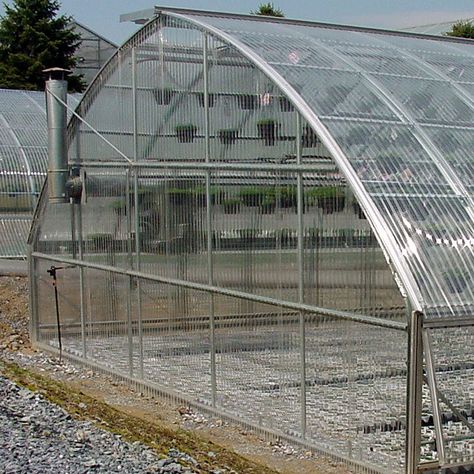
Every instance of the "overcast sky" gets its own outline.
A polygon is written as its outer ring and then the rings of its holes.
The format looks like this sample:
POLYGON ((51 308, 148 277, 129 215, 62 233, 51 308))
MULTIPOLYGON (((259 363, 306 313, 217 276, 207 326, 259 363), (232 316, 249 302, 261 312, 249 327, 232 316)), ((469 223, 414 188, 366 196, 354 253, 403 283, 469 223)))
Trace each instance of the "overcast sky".
MULTIPOLYGON (((284 12, 286 17, 300 19, 356 25, 389 28, 396 28, 455 20, 463 18, 474 17, 474 0, 323 0, 277 0, 272 3, 284 12)), ((62 13, 73 16, 76 20, 120 45, 139 27, 130 23, 119 23, 119 14, 150 8, 157 4, 148 0, 62 0, 62 13)), ((248 13, 267 0, 241 0, 234 2, 226 0, 167 0, 160 6, 170 6, 239 13, 248 13)), ((11 4, 14 0, 7 0, 6 4, 11 4)), ((3 15, 4 9, 2 4, 0 11, 3 15)))

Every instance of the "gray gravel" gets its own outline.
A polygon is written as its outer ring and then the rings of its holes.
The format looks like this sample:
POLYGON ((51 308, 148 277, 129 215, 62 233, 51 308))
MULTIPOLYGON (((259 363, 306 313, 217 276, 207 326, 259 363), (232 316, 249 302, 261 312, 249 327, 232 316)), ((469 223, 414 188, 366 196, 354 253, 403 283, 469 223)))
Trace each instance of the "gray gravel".
POLYGON ((0 375, 0 472, 7 474, 26 473, 30 474, 41 473, 110 473, 117 472, 130 474, 137 473, 192 473, 192 469, 183 466, 178 462, 182 460, 188 464, 196 464, 195 460, 186 454, 173 449, 169 451, 168 458, 160 459, 150 449, 138 442, 132 443, 124 442, 119 436, 100 429, 87 422, 74 420, 66 411, 44 399, 41 395, 20 387, 0 375))

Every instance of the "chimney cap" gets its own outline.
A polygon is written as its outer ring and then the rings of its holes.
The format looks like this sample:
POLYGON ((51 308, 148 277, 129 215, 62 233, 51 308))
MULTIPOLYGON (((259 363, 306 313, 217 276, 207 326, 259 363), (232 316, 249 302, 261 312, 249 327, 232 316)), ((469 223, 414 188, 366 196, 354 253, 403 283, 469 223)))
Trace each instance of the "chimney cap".
POLYGON ((71 70, 61 68, 57 67, 53 67, 53 68, 44 69, 42 72, 46 75, 48 75, 48 79, 50 80, 55 79, 64 80, 66 76, 72 72, 71 70))

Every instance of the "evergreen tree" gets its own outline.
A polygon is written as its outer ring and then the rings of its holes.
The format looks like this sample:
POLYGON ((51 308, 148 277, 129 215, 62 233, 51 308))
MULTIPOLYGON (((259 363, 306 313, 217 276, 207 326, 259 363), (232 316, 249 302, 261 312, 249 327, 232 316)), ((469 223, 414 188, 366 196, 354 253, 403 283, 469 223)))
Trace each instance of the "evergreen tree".
MULTIPOLYGON (((13 89, 44 90, 45 77, 42 71, 47 68, 56 67, 70 69, 75 66, 74 52, 80 43, 80 36, 71 30, 69 26, 71 18, 63 15, 57 16, 60 5, 57 0, 14 0, 12 7, 5 4, 5 15, 0 18, 0 87, 13 89)), ((81 76, 72 75, 68 77, 70 91, 83 91, 84 85, 81 76)))
POLYGON ((284 17, 283 11, 279 9, 274 7, 273 3, 269 2, 268 3, 260 4, 258 10, 254 12, 252 10, 251 13, 252 14, 264 16, 283 17, 284 17))
POLYGON ((446 35, 451 36, 467 38, 471 38, 474 39, 474 24, 469 20, 460 20, 455 23, 450 31, 446 32, 446 35))

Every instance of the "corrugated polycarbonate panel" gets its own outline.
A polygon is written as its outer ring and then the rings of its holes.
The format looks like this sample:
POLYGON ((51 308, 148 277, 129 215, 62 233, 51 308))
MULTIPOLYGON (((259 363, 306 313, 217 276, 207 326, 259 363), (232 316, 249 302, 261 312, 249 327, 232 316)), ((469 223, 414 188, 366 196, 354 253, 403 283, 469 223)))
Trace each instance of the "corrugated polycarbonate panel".
POLYGON ((413 274, 420 292, 418 304, 425 308, 428 317, 465 315, 465 306, 470 307, 474 300, 470 282, 474 275, 471 266, 473 229, 471 212, 472 199, 463 170, 470 167, 458 161, 469 161, 470 152, 463 158, 449 158, 456 151, 449 149, 449 143, 458 143, 458 157, 464 145, 472 144, 470 129, 474 116, 474 105, 457 89, 456 82, 467 92, 471 91, 472 46, 413 38, 276 22, 266 23, 250 20, 198 15, 191 19, 222 31, 252 51, 286 80, 301 96, 332 134, 383 217, 386 228, 377 230, 380 237, 389 232, 395 236, 398 248, 395 258, 404 260, 413 274), (449 126, 434 136, 424 124, 449 126))
MULTIPOLYGON (((47 165, 47 128, 44 92, 8 90, 0 90, 0 223, 1 227, 0 238, 0 257, 24 257, 26 253, 26 240, 33 210, 46 175, 47 165)), ((73 108, 78 104, 78 94, 68 96, 69 106, 73 108)), ((68 110, 68 116, 72 115, 68 110)))

